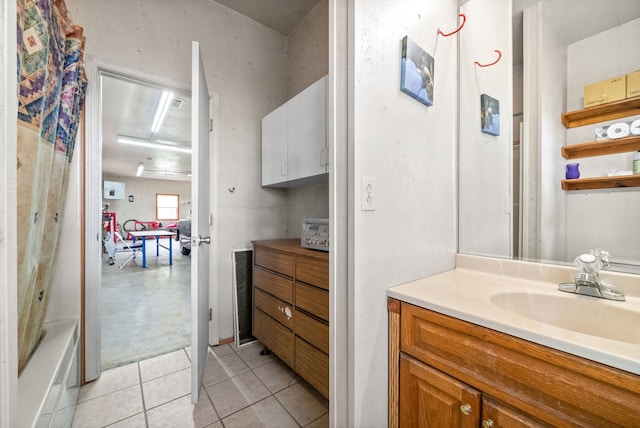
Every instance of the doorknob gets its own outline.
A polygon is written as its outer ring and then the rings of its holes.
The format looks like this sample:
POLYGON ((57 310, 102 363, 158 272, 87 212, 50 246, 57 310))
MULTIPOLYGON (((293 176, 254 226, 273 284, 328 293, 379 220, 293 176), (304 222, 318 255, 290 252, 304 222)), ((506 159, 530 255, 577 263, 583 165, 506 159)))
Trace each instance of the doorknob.
POLYGON ((211 242, 211 240, 210 236, 204 237, 200 236, 198 237, 192 237, 192 245, 196 245, 199 246, 203 244, 203 243, 208 244, 212 243, 211 242))

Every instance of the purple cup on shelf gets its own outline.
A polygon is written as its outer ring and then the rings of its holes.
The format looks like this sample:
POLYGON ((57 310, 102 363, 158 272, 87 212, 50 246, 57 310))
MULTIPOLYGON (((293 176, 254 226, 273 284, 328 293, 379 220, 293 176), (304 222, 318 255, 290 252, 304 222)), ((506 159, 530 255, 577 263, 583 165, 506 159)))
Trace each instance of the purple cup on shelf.
POLYGON ((566 165, 566 179, 576 179, 580 177, 579 167, 579 163, 572 163, 566 165))

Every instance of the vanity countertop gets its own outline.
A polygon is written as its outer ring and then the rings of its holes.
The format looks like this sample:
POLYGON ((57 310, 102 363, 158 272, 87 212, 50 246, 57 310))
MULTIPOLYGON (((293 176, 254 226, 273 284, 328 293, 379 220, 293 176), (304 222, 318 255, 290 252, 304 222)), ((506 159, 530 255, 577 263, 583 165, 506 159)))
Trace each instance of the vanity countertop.
MULTIPOLYGON (((614 340, 578 332, 516 314, 493 303, 492 297, 512 293, 525 294, 529 293, 552 299, 578 299, 571 302, 575 308, 578 301, 586 308, 616 309, 621 308, 634 319, 640 320, 640 278, 636 275, 607 272, 601 275, 602 279, 624 291, 628 297, 626 301, 618 302, 566 293, 558 291, 558 283, 571 281, 576 269, 572 267, 533 263, 478 256, 457 255, 455 270, 446 272, 393 287, 387 290, 387 296, 427 309, 505 333, 575 355, 640 375, 640 323, 636 322, 618 327, 631 329, 626 336, 636 338, 628 341, 614 340), (613 308, 605 307, 613 304, 613 308)), ((593 321, 594 315, 585 311, 580 315, 593 321)), ((600 319, 596 323, 610 323, 609 319, 600 319)), ((582 320, 576 319, 578 326, 582 320)))

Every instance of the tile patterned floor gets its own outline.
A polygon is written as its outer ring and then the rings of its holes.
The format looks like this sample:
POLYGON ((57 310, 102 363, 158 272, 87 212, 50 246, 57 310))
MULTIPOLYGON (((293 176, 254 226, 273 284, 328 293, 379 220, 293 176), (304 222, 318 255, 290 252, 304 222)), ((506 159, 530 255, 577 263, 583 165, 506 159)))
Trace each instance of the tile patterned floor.
POLYGON ((263 347, 258 341, 239 348, 234 345, 226 345, 210 348, 205 366, 203 384, 198 405, 191 405, 190 386, 190 348, 185 349, 104 371, 99 379, 81 388, 73 426, 78 428, 105 427, 133 428, 142 427, 186 427, 228 428, 239 427, 304 427, 317 428, 329 426, 328 401, 301 379, 274 355, 262 356, 258 353, 263 347))

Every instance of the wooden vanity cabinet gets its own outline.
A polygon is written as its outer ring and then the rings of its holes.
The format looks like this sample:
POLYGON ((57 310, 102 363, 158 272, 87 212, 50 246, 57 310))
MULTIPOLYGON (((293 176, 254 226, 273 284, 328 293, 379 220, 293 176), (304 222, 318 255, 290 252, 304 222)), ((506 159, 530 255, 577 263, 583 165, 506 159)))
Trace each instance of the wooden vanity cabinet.
POLYGON ((253 241, 253 335, 324 396, 328 398, 329 390, 329 284, 328 253, 300 247, 300 239, 253 241))
POLYGON ((389 427, 421 426, 482 427, 631 427, 640 425, 640 377, 636 375, 425 309, 389 298, 389 427))
POLYGON ((437 427, 441 426, 466 428, 523 427, 550 427, 545 424, 484 394, 464 383, 404 354, 400 354, 400 392, 399 427, 437 427))

